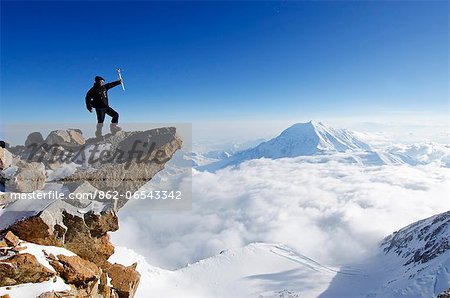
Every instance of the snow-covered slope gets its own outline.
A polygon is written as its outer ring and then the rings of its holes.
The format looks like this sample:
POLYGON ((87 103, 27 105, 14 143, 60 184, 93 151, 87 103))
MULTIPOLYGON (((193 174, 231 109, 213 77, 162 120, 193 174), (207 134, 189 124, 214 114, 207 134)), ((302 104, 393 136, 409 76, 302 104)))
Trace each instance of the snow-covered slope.
POLYGON ((354 151, 369 150, 370 146, 353 136, 349 131, 341 129, 334 129, 320 122, 315 122, 311 121, 307 123, 298 123, 293 125, 285 130, 277 137, 266 142, 264 142, 255 147, 237 154, 242 158, 254 159, 263 157, 272 158, 293 157, 305 155, 310 155, 327 152, 344 152, 348 150, 354 151))
POLYGON ((414 223, 396 232, 384 239, 381 245, 379 254, 365 263, 355 266, 356 270, 361 271, 361 275, 349 276, 337 275, 330 287, 321 297, 419 297, 423 298, 434 297, 450 288, 450 211, 414 223))
POLYGON ((156 267, 150 266, 143 257, 126 248, 117 247, 115 253, 109 260, 113 262, 131 263, 138 262, 137 270, 141 273, 142 277, 136 296, 140 298, 149 297, 258 297, 262 298, 271 297, 316 297, 328 287, 329 283, 337 273, 335 269, 324 266, 282 245, 263 243, 253 243, 241 248, 226 250, 215 256, 211 257, 175 271, 164 270, 156 267))
POLYGON ((356 137, 349 131, 342 129, 335 129, 320 122, 311 121, 306 123, 298 123, 293 125, 285 130, 278 136, 255 147, 237 153, 227 158, 217 162, 200 168, 202 170, 214 171, 221 168, 231 165, 235 165, 247 160, 263 158, 261 157, 276 159, 276 158, 305 156, 337 152, 353 151, 357 152, 370 150, 370 146, 356 137))
POLYGON ((322 265, 307 257, 300 254, 281 244, 253 243, 241 248, 226 250, 217 255, 180 269, 172 271, 162 269, 149 265, 143 257, 126 248, 118 247, 109 261, 127 264, 138 262, 137 270, 143 275, 136 297, 256 297, 260 298, 271 297, 319 297, 323 298, 356 297, 406 297, 429 298, 434 297, 450 288, 450 211, 412 224, 394 233, 383 240, 378 254, 364 263, 332 268, 322 265))

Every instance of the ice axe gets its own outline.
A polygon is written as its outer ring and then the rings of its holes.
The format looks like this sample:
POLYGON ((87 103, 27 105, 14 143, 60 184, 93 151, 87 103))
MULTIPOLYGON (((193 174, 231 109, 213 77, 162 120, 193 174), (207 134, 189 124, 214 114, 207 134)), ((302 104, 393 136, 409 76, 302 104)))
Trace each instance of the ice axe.
POLYGON ((121 70, 122 69, 118 68, 117 69, 118 76, 121 81, 121 85, 124 92, 125 90, 125 89, 123 81, 121 74, 121 70))

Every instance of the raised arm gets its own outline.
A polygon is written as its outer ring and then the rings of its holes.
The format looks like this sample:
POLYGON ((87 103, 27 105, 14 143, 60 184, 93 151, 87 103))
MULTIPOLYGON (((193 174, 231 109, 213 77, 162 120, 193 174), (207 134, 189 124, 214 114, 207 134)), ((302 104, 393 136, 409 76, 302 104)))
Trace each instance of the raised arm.
POLYGON ((120 80, 116 80, 118 81, 111 82, 104 85, 107 90, 112 88, 121 84, 121 81, 120 80))

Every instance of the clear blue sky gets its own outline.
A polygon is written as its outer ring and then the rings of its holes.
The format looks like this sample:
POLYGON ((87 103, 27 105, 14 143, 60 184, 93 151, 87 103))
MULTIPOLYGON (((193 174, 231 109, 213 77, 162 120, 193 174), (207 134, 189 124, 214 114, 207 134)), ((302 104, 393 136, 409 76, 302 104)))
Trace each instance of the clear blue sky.
POLYGON ((374 111, 393 110, 441 112, 448 110, 449 90, 449 3, 424 1, 314 2, 86 2, 5 2, 1 1, 1 109, 4 122, 76 122, 95 121, 94 115, 87 112, 84 105, 85 92, 92 86, 94 75, 101 75, 109 81, 116 79, 115 67, 121 66, 127 90, 123 92, 118 87, 110 91, 110 104, 120 112, 122 121, 168 121, 191 122, 215 119, 234 119, 304 117, 309 113, 344 114, 369 114, 374 111))

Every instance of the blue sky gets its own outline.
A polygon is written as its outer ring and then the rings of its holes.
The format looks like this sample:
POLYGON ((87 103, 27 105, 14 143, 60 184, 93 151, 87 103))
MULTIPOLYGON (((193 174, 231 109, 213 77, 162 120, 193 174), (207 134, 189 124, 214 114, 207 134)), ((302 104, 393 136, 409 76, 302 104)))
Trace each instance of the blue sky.
POLYGON ((115 67, 121 66, 127 90, 123 93, 119 86, 110 91, 110 104, 120 112, 122 121, 158 122, 232 121, 258 119, 307 119, 310 115, 317 119, 342 116, 383 114, 387 111, 422 113, 429 115, 448 113, 449 97, 449 2, 392 1, 344 2, 86 2, 5 2, 1 1, 1 67, 2 117, 5 122, 95 122, 95 116, 87 112, 84 105, 85 92, 91 87, 95 75, 101 75, 109 81, 116 79, 115 67))

